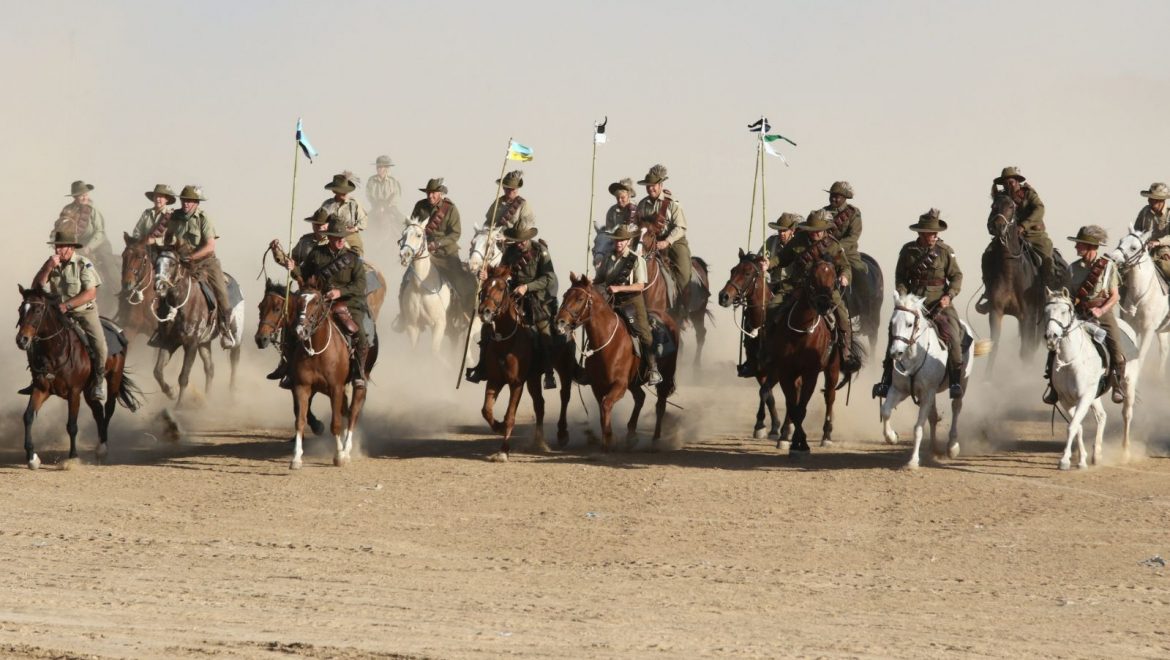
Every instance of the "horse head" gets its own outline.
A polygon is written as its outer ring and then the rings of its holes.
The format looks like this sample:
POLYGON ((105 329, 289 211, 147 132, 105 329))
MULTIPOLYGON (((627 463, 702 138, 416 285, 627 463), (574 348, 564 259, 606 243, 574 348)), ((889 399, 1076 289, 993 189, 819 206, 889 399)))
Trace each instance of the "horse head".
POLYGON ((924 297, 919 296, 909 293, 902 295, 895 293, 893 297, 894 311, 891 317, 889 329, 890 343, 888 353, 889 357, 895 360, 900 360, 903 356, 919 339, 921 333, 930 327, 927 316, 924 297))
POLYGON ((289 291, 285 285, 267 279, 265 293, 259 304, 259 326, 255 335, 255 341, 259 349, 267 348, 270 343, 278 342, 281 330, 285 324, 286 316, 286 299, 289 291))
POLYGON ((156 256, 154 265, 155 275, 155 291, 161 298, 171 291, 178 283, 182 275, 181 255, 174 250, 166 249, 160 251, 156 256))
POLYGON ((596 232, 593 243, 592 252, 593 265, 595 269, 599 268, 604 260, 613 252, 614 246, 614 241, 611 234, 605 230, 603 225, 596 223, 595 226, 596 232))
POLYGON ((585 322, 591 317, 591 310, 595 298, 601 298, 590 278, 583 274, 579 277, 571 271, 570 276, 571 286, 565 293, 554 322, 557 333, 563 335, 568 335, 585 322))
POLYGON ((122 254, 121 287, 131 304, 140 304, 144 298, 143 293, 152 283, 153 273, 147 238, 136 239, 124 233, 125 248, 122 254))
POLYGON ((826 314, 832 308, 832 294, 837 282, 836 268, 831 263, 819 260, 807 278, 805 288, 809 303, 819 314, 826 314))
POLYGON ((406 267, 421 254, 426 254, 426 247, 425 224, 412 219, 406 222, 398 242, 400 262, 402 266, 406 267))
POLYGON ((1074 303, 1067 289, 1056 291, 1046 288, 1045 321, 1045 340, 1049 350, 1055 350, 1062 339, 1068 335, 1077 322, 1074 303))
POLYGON ((1131 226, 1127 234, 1121 238, 1116 248, 1108 254, 1108 257, 1118 265, 1119 269, 1129 269, 1143 260, 1148 254, 1146 247, 1151 235, 1149 231, 1142 232, 1131 226))
POLYGON ((59 310, 60 299, 37 288, 26 289, 18 283, 18 289, 22 297, 22 301, 18 310, 18 315, 16 343, 20 350, 27 351, 36 339, 58 332, 63 323, 62 314, 59 310))
POLYGON ((490 229, 476 225, 474 234, 471 240, 468 262, 468 267, 471 272, 478 273, 484 266, 485 258, 489 267, 496 267, 501 261, 503 252, 501 247, 503 242, 502 228, 497 226, 490 229))
POLYGON ((512 273, 511 268, 506 265, 493 267, 486 272, 486 278, 481 288, 478 314, 483 324, 491 324, 495 319, 508 313, 512 307, 512 293, 509 283, 512 273))
POLYGON ((294 330, 298 338, 305 342, 309 342, 315 333, 328 318, 331 306, 324 298, 324 292, 315 287, 316 283, 315 279, 311 279, 292 298, 290 313, 291 318, 295 320, 294 330))
POLYGON ((759 262, 760 257, 754 253, 746 252, 741 248, 738 255, 739 263, 731 269, 729 279, 718 295, 718 302, 722 307, 739 306, 751 303, 750 299, 761 283, 766 285, 767 277, 765 269, 759 262))
POLYGON ((1002 244, 1008 247, 1013 247, 1019 244, 1019 236, 1018 231, 1014 231, 1018 226, 1016 219, 1017 205, 1010 195, 997 191, 993 196, 988 219, 988 223, 994 230, 994 234, 1002 244))

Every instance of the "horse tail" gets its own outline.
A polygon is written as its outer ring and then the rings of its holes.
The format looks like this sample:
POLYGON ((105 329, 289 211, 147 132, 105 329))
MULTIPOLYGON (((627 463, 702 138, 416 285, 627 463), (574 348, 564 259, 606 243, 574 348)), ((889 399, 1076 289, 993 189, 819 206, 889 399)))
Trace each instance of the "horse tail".
POLYGON ((139 386, 131 379, 129 371, 123 371, 120 390, 117 395, 118 403, 132 412, 135 412, 142 404, 142 392, 139 386))

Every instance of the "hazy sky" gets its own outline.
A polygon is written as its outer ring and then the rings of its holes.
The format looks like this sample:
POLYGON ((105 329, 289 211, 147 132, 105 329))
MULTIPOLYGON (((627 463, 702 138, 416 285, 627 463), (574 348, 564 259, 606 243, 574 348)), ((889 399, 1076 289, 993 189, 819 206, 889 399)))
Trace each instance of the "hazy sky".
MULTIPOLYGON (((8 2, 0 35, 5 92, 0 188, 11 221, 18 224, 4 271, 10 280, 28 281, 49 251, 43 240, 74 178, 90 180, 115 242, 148 204, 142 193, 158 183, 203 185, 221 236, 221 258, 251 289, 265 241, 288 234, 294 123, 299 115, 321 156, 315 164, 301 163, 295 227, 328 195, 321 187, 342 168, 368 177, 377 154, 391 154, 411 205, 428 177, 444 176, 468 227, 488 208, 509 135, 535 149, 524 189, 561 273, 583 266, 593 122, 608 114, 610 143, 598 148, 595 220, 611 202, 604 187, 621 176, 640 178, 654 162, 670 168, 669 187, 687 210, 693 251, 709 259, 720 286, 747 231, 755 145, 745 126, 763 113, 800 146, 786 149, 792 167, 767 161, 768 217, 820 207, 833 180, 850 180, 866 224, 861 246, 891 271, 897 246, 913 237, 905 228, 930 206, 940 207, 968 278, 967 295, 977 288, 990 181, 1004 165, 1019 165, 1047 203, 1050 232, 1058 246, 1083 223, 1101 223, 1115 236, 1144 203, 1137 191, 1170 176, 1165 26, 1170 22, 1170 3, 764 2, 703 3, 395 2, 8 2)), ((394 282, 402 271, 389 255, 373 255, 394 282)), ((2 314, 15 314, 15 286, 2 314)))

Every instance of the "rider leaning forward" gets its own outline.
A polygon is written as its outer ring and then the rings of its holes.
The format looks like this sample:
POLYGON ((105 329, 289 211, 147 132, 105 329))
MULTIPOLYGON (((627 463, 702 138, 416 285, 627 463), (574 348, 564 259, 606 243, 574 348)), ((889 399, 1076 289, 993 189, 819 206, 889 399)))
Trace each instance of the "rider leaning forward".
MULTIPOLYGON (((1125 358, 1120 347, 1120 331, 1113 309, 1119 299, 1120 277, 1115 263, 1107 257, 1098 255, 1098 248, 1107 244, 1108 240, 1106 231, 1098 225, 1080 227, 1077 236, 1067 238, 1074 241, 1079 260, 1069 265, 1070 288, 1077 317, 1097 324, 1106 331, 1106 348, 1110 355, 1111 369, 1109 376, 1112 387, 1112 399, 1115 404, 1125 402, 1124 386, 1125 358)), ((1050 382, 1043 396, 1044 402, 1051 405, 1057 402, 1057 395, 1050 382)), ((1049 350, 1045 378, 1050 380, 1055 353, 1049 350)))
POLYGON ((644 258, 631 248, 632 240, 640 237, 640 232, 623 223, 611 233, 614 243, 614 250, 597 269, 597 282, 605 286, 608 292, 613 295, 613 307, 626 315, 641 346, 641 353, 647 376, 646 384, 657 385, 662 379, 658 370, 652 335, 643 293, 647 280, 647 270, 644 258))
MULTIPOLYGON (((1047 233, 1044 221, 1045 206, 1037 192, 1026 180, 1017 167, 1010 166, 1002 169, 1000 176, 994 179, 991 191, 993 197, 1001 193, 1009 196, 1016 205, 1016 220, 1022 237, 1041 258, 1039 275, 1044 285, 1054 289, 1061 285, 1062 275, 1057 271, 1052 242, 1047 233)), ((982 255, 982 271, 985 294, 976 305, 976 312, 986 314, 990 306, 986 296, 993 274, 989 265, 992 246, 991 243, 982 255)), ((989 218, 987 228, 990 235, 996 235, 995 217, 989 218)))
MULTIPOLYGON (((931 209, 908 228, 918 233, 917 239, 905 244, 900 251, 895 272, 896 289, 900 295, 911 294, 924 298, 924 304, 948 350, 947 369, 950 398, 962 397, 963 358, 961 345, 963 332, 958 315, 952 303, 954 298, 960 293, 963 276, 953 250, 939 238, 939 233, 947 229, 947 223, 941 219, 938 209, 931 209)), ((883 397, 887 395, 892 379, 892 360, 887 349, 881 381, 873 387, 873 397, 883 397)))

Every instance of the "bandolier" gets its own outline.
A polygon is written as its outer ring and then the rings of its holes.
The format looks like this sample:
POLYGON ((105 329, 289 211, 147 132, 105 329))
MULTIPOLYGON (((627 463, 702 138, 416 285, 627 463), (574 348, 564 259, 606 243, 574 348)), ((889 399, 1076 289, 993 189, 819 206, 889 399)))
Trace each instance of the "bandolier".
POLYGON ((663 186, 668 179, 666 166, 659 164, 653 166, 643 179, 637 183, 647 187, 648 196, 639 202, 637 207, 638 219, 640 223, 649 227, 649 232, 656 241, 655 249, 664 249, 667 257, 674 271, 678 294, 676 305, 684 302, 692 275, 691 253, 687 236, 687 220, 681 206, 663 186), (666 243, 665 248, 659 248, 656 243, 666 243))
MULTIPOLYGON (((460 259, 458 242, 461 235, 461 217, 457 206, 445 196, 448 191, 443 178, 432 178, 418 191, 426 193, 427 197, 417 202, 410 215, 416 222, 424 222, 425 239, 434 265, 451 285, 461 303, 454 308, 462 308, 463 316, 470 318, 475 296, 475 280, 473 275, 467 272, 460 259)), ((407 283, 404 275, 403 286, 407 283)))
POLYGON ((612 233, 616 250, 603 261, 597 272, 598 282, 612 292, 614 308, 618 310, 626 317, 641 348, 641 355, 647 376, 647 384, 656 385, 661 381, 653 348, 653 339, 643 292, 647 277, 645 261, 631 246, 632 240, 640 234, 624 224, 612 233), (635 290, 625 289, 632 286, 635 290))

